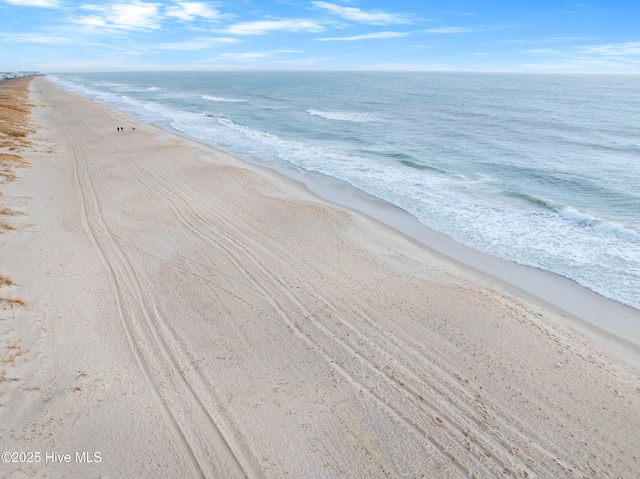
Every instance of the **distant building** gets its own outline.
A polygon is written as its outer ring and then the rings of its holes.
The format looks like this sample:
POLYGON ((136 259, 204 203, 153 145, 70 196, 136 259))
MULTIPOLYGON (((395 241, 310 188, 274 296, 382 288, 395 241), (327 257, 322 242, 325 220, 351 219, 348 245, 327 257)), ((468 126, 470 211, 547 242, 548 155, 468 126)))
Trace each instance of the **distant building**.
POLYGON ((20 71, 18 72, 0 72, 0 80, 1 80, 24 77, 41 75, 41 73, 34 71, 20 71))

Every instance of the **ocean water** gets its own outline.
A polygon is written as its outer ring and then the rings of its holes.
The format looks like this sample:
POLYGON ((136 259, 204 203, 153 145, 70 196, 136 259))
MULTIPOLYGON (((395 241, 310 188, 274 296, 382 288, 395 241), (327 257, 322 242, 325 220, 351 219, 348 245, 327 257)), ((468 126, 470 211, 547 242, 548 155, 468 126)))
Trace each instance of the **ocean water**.
POLYGON ((135 119, 170 128, 251 161, 257 158, 263 163, 325 174, 404 209, 424 224, 478 250, 509 260, 560 274, 608 298, 640 309, 640 76, 544 75, 464 73, 256 72, 146 72, 142 73, 50 74, 47 78, 65 89, 121 109, 135 119))

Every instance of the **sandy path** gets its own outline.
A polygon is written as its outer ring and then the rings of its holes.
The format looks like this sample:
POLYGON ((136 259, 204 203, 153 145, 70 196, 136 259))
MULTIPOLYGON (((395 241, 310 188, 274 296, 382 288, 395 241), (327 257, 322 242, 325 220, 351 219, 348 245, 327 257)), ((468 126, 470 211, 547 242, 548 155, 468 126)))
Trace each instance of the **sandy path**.
POLYGON ((33 81, 34 101, 45 105, 37 114, 40 143, 57 147, 56 153, 33 153, 33 168, 13 193, 30 197, 31 226, 3 239, 2 262, 11 251, 22 251, 11 267, 31 308, 14 318, 5 310, 1 320, 3 339, 24 346, 24 355, 5 366, 12 381, 4 384, 0 414, 3 450, 74 453, 80 451, 100 452, 100 463, 0 464, 2 477, 149 477, 634 477, 639 469, 640 381, 638 371, 598 348, 577 333, 559 326, 558 318, 534 304, 508 296, 367 217, 318 200, 298 184, 201 145, 140 124, 133 131, 121 114, 61 91, 42 79, 33 81))

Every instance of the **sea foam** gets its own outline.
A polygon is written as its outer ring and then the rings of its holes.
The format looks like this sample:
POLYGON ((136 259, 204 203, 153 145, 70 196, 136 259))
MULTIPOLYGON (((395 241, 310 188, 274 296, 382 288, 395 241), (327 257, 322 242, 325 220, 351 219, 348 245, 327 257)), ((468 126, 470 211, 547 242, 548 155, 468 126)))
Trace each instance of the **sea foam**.
POLYGON ((361 123, 376 121, 376 119, 365 113, 349 112, 327 111, 312 110, 306 110, 310 115, 315 116, 321 117, 325 119, 350 122, 361 123))
POLYGON ((427 225, 471 247, 505 259, 557 273, 607 297, 640 309, 640 193, 637 187, 640 170, 636 137, 640 127, 640 85, 624 77, 590 77, 588 83, 566 76, 346 73, 258 73, 226 72, 219 75, 167 72, 152 75, 131 73, 55 75, 49 78, 67 89, 123 109, 134 118, 177 129, 187 135, 246 158, 259 158, 268 164, 289 166, 330 176, 402 208, 427 225))

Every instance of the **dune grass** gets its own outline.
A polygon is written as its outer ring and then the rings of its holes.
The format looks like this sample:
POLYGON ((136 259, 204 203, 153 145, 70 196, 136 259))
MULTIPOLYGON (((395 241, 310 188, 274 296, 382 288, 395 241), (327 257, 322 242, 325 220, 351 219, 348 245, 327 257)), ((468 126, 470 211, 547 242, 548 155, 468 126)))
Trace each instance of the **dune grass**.
MULTIPOLYGON (((34 131, 30 117, 31 105, 29 101, 29 89, 32 78, 27 77, 0 81, 0 187, 4 184, 19 180, 15 168, 28 168, 31 164, 15 153, 33 146, 28 137, 34 131)), ((26 214, 4 204, 2 191, 0 191, 0 234, 10 232, 17 229, 15 225, 8 221, 8 217, 16 217, 26 214)), ((0 305, 12 307, 26 307, 27 303, 23 299, 10 297, 0 296, 0 305)), ((13 281, 7 276, 0 274, 0 288, 14 285, 13 281)))
POLYGON ((0 148, 6 148, 16 150, 22 149, 31 145, 30 141, 27 139, 28 135, 34 131, 30 121, 30 109, 32 105, 29 102, 29 86, 32 79, 28 77, 0 81, 0 148))
POLYGON ((20 298, 10 297, 6 297, 0 296, 0 304, 3 304, 11 306, 17 306, 26 308, 28 306, 27 305, 26 301, 20 298))
POLYGON ((21 78, 0 81, 0 184, 18 180, 15 168, 25 168, 31 166, 28 162, 14 152, 33 146, 27 136, 35 131, 31 125, 30 110, 32 106, 29 102, 29 86, 32 78, 21 78))
POLYGON ((26 216, 26 213, 6 207, 0 207, 0 216, 26 216))
POLYGON ((5 220, 0 220, 0 233, 8 231, 15 231, 16 227, 12 224, 5 220))

